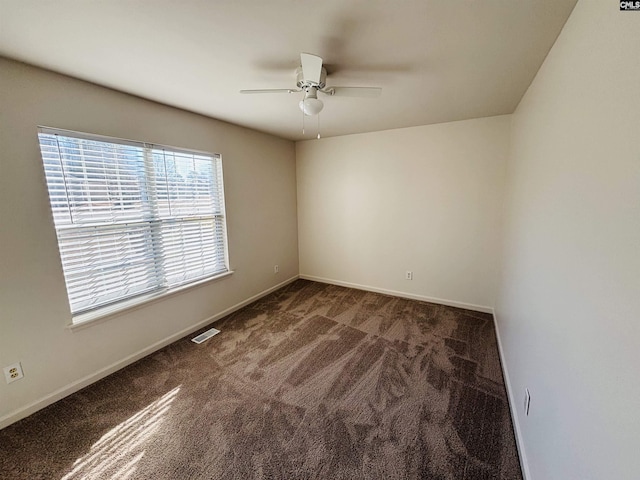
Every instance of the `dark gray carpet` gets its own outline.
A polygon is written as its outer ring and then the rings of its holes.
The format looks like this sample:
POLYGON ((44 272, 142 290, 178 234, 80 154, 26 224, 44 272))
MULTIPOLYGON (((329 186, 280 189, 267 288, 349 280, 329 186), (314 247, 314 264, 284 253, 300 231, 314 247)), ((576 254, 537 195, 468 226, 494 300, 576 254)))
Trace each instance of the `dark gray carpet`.
POLYGON ((451 480, 521 479, 491 315, 312 282, 300 280, 215 323, 222 333, 198 346, 185 338, 1 431, 0 436, 0 479, 416 479, 451 480))

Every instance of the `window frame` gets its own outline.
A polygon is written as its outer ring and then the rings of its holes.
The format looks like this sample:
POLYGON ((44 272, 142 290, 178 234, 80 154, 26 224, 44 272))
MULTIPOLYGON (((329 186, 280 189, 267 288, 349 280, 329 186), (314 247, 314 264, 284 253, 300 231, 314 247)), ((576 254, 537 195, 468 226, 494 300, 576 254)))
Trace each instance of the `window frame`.
MULTIPOLYGON (((47 198, 55 231, 59 257, 65 281, 65 290, 71 314, 71 323, 67 326, 74 329, 102 319, 114 316, 186 290, 204 285, 226 277, 234 273, 230 268, 228 235, 227 230, 226 199, 224 186, 222 154, 154 143, 144 142, 45 126, 38 126, 37 135, 41 164, 47 191, 47 198), (142 204, 142 209, 156 210, 161 201, 158 192, 154 193, 153 200, 149 200, 147 189, 151 183, 157 181, 157 171, 149 178, 149 169, 154 169, 154 156, 160 150, 171 155, 183 155, 192 156, 195 163, 197 156, 204 156, 211 160, 213 187, 211 191, 213 196, 206 197, 214 204, 218 204, 220 208, 201 216, 194 214, 197 208, 182 216, 180 220, 176 221, 177 214, 163 219, 157 211, 152 216, 139 221, 132 221, 153 230, 161 224, 170 227, 177 224, 186 225, 190 222, 197 222, 207 218, 213 223, 212 240, 215 246, 222 245, 221 255, 218 248, 216 258, 223 260, 224 268, 201 276, 189 278, 177 284, 167 286, 158 281, 168 277, 160 275, 151 276, 155 281, 151 289, 132 295, 121 295, 117 299, 91 307, 84 307, 73 311, 66 268, 63 256, 60 231, 73 230, 81 231, 92 226, 79 223, 74 227, 59 225, 55 217, 54 205, 47 166, 40 134, 61 136, 80 140, 100 142, 122 146, 141 148, 141 160, 145 174, 138 172, 137 185, 142 204), (144 186, 139 183, 145 182, 144 186)), ((153 263, 157 265, 168 265, 169 259, 155 243, 162 240, 155 239, 153 247, 145 247, 144 252, 149 255, 152 251, 153 263)), ((108 222, 101 222, 97 230, 103 231, 111 228, 123 230, 130 224, 123 225, 112 219, 108 222)), ((63 168, 62 177, 65 183, 64 190, 69 200, 66 182, 68 178, 63 168)), ((197 244, 202 247, 203 236, 199 236, 197 244)), ((64 159, 60 156, 61 167, 64 159)), ((58 156, 62 152, 58 148, 58 156)), ((121 284, 126 287, 127 282, 121 284)))

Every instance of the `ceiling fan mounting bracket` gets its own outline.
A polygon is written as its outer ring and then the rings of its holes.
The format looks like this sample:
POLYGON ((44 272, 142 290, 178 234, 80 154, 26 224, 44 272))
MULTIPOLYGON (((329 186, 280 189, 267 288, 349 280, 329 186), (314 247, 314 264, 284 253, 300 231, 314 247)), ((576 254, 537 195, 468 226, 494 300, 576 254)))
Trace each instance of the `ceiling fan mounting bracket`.
POLYGON ((319 90, 322 90, 326 85, 326 79, 327 73, 324 67, 321 69, 321 73, 319 82, 315 82, 304 79, 302 67, 298 67, 296 70, 296 81, 298 87, 306 92, 309 88, 314 87, 319 90))

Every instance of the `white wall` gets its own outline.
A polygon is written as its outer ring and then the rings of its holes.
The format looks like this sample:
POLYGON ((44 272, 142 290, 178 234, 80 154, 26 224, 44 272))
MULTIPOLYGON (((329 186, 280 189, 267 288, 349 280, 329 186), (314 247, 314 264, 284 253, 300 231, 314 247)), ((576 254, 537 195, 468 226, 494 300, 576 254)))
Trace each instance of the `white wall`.
POLYGON ((486 310, 493 306, 497 277, 504 176, 508 152, 510 115, 300 142, 296 143, 300 272, 302 276, 383 291, 390 291, 411 297, 429 299, 486 310), (406 270, 413 271, 414 279, 410 281, 404 279, 406 270))
POLYGON ((640 477, 640 12, 618 12, 618 1, 581 0, 513 117, 511 161, 509 165, 503 273, 497 310, 497 319, 518 417, 518 424, 532 480, 632 480, 640 477), (521 408, 524 388, 529 387, 532 396, 530 416, 524 417, 521 408))
POLYGON ((80 382, 76 387, 121 365, 122 361, 180 332, 186 333, 207 318, 213 316, 298 274, 295 166, 295 149, 291 142, 147 101, 63 76, 0 58, 0 366, 22 361, 25 378, 8 385, 0 380, 0 427, 68 392, 68 385, 80 382), (37 125, 55 127, 221 153, 223 160, 231 268, 236 271, 232 276, 176 295, 89 327, 73 332, 64 327, 71 321, 37 139, 37 125), (274 275, 273 266, 280 265, 280 274, 274 275))

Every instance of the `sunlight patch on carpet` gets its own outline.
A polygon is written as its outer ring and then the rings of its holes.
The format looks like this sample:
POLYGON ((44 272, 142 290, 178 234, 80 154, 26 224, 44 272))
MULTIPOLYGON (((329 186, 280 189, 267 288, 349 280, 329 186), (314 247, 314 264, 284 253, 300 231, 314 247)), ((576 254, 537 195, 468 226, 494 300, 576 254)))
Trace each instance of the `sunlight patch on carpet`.
POLYGON ((154 434, 163 422, 167 413, 180 390, 179 385, 103 435, 91 448, 89 452, 74 462, 73 469, 60 480, 72 480, 102 478, 117 478, 121 480, 127 479, 135 472, 137 464, 143 457, 145 453, 145 444, 154 434))

